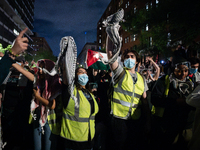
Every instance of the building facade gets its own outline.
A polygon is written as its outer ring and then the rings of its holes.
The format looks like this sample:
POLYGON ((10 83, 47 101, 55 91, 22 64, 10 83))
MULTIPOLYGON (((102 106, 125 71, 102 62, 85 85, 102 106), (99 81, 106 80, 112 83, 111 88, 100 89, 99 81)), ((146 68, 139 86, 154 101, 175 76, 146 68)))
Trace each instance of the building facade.
MULTIPOLYGON (((157 4, 160 1, 156 0, 148 0, 144 1, 132 0, 111 0, 110 4, 108 6, 103 14, 97 24, 97 45, 100 51, 101 50, 105 50, 106 46, 106 38, 107 34, 106 33, 105 28, 102 23, 104 19, 105 19, 110 15, 116 12, 121 8, 125 9, 124 10, 124 17, 125 21, 129 13, 135 13, 140 9, 145 7, 147 9, 153 5, 157 4)), ((121 51, 123 51, 127 49, 136 49, 137 47, 140 43, 139 39, 138 39, 136 34, 131 34, 125 30, 122 29, 122 26, 119 30, 119 33, 122 38, 122 46, 121 51)), ((150 47, 153 43, 152 39, 150 36, 149 38, 149 41, 150 47)), ((145 28, 146 31, 148 31, 148 23, 145 28)))
POLYGON ((49 45, 44 37, 39 37, 39 35, 38 34, 34 32, 34 33, 31 37, 33 41, 32 42, 30 45, 33 49, 34 50, 29 53, 34 54, 35 54, 40 50, 48 51, 48 52, 52 53, 53 56, 53 52, 49 45))
MULTIPOLYGON (((31 30, 33 29, 34 13, 34 4, 35 0, 0 0, 0 43, 5 47, 13 42, 15 38, 19 35, 20 31, 26 28, 27 26, 28 30, 25 35, 29 40, 29 43, 33 42, 30 36, 34 33, 31 30)), ((31 46, 29 46, 27 51, 31 51, 33 50, 31 46)))

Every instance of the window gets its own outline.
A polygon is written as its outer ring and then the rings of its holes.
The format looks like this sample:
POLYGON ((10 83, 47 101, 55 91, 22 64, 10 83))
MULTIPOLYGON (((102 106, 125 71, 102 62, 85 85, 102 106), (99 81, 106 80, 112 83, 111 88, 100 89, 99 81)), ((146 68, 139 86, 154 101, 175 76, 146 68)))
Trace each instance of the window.
POLYGON ((15 35, 19 35, 19 33, 15 28, 13 31, 15 35))
POLYGON ((99 43, 101 43, 101 39, 99 39, 99 43))
POLYGON ((119 8, 123 3, 123 0, 120 0, 119 4, 119 8))
POLYGON ((99 46, 99 50, 101 50, 101 46, 99 46))
POLYGON ((149 39, 149 45, 152 46, 153 45, 152 38, 151 36, 149 39))
POLYGON ((101 35, 98 36, 101 37, 101 35))
POLYGON ((101 30, 101 27, 99 27, 99 30, 101 30))
POLYGON ((158 7, 159 1, 160 0, 156 0, 156 7, 158 7))
POLYGON ((133 34, 131 37, 131 41, 136 41, 137 40, 136 35, 137 34, 133 34))
POLYGON ((168 33, 168 39, 167 46, 170 46, 171 39, 171 35, 172 34, 168 33))
POLYGON ((134 5, 134 13, 136 13, 137 9, 137 5, 134 5))
POLYGON ((126 9, 129 5, 129 0, 125 6, 126 9))
POLYGON ((167 22, 169 22, 169 12, 167 15, 167 22))
POLYGON ((146 10, 148 10, 148 2, 146 5, 146 10))
POLYGON ((146 25, 146 31, 148 31, 149 30, 148 25, 147 23, 146 25))
POLYGON ((129 37, 126 37, 125 39, 125 43, 128 43, 129 41, 129 37))
POLYGON ((112 6, 109 6, 109 12, 111 10, 112 6))

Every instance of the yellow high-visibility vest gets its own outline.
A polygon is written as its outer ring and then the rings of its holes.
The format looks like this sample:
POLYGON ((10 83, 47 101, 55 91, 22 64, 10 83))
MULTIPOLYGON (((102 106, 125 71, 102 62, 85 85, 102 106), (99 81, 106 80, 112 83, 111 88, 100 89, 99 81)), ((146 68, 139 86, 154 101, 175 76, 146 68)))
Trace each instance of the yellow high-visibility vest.
POLYGON ((75 106, 75 102, 71 97, 68 104, 66 108, 63 108, 63 114, 61 126, 61 131, 60 136, 69 140, 80 142, 88 141, 89 137, 89 133, 92 140, 93 139, 95 134, 95 115, 97 114, 98 110, 98 105, 93 95, 91 94, 92 97, 94 102, 94 112, 95 113, 91 114, 91 106, 89 102, 81 90, 77 90, 75 87, 73 93, 77 99, 78 104, 79 108, 75 106))
POLYGON ((141 115, 141 107, 140 109, 141 104, 142 104, 140 99, 142 95, 144 92, 144 80, 142 76, 138 73, 136 71, 137 75, 137 81, 134 85, 133 80, 128 70, 125 70, 125 74, 122 77, 117 84, 114 85, 114 89, 113 96, 111 103, 111 113, 112 113, 114 117, 123 119, 127 120, 128 119, 139 119, 141 115))

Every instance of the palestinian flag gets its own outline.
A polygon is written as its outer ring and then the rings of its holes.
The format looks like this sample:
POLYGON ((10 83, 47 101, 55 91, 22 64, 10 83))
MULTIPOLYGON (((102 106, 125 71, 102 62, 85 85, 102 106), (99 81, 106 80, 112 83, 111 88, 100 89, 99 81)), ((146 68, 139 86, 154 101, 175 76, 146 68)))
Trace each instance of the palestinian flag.
POLYGON ((109 69, 109 65, 106 65, 100 60, 103 59, 105 63, 106 61, 107 63, 108 57, 107 59, 107 54, 105 53, 103 53, 95 51, 88 49, 87 56, 87 62, 86 60, 87 64, 87 67, 91 67, 95 69, 102 70, 107 70, 109 69), (101 56, 101 59, 100 58, 101 56))

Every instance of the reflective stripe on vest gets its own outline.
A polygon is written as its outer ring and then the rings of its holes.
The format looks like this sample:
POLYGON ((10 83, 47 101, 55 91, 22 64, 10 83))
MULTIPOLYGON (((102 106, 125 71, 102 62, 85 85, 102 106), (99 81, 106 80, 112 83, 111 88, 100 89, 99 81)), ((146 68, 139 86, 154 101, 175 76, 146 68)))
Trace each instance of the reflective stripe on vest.
POLYGON ((50 110, 48 114, 48 122, 50 129, 53 134, 60 135, 61 124, 62 114, 62 96, 60 95, 55 99, 56 101, 56 108, 54 110, 50 110))
POLYGON ((125 70, 126 72, 119 81, 114 87, 113 98, 111 102, 111 112, 115 117, 123 119, 131 119, 129 118, 135 119, 139 119, 140 115, 141 115, 141 111, 139 107, 141 104, 141 103, 140 99, 144 91, 144 81, 142 77, 139 73, 135 72, 137 73, 137 80, 136 84, 133 84, 133 80, 128 70, 125 70))
POLYGON ((95 130, 95 116, 98 111, 98 106, 96 100, 95 100, 93 95, 91 94, 92 97, 94 102, 94 109, 95 111, 92 115, 91 112, 91 106, 89 102, 86 98, 81 90, 77 90, 75 87, 74 91, 74 95, 76 96, 79 107, 77 107, 75 106, 75 102, 71 97, 70 99, 67 108, 64 108, 63 110, 63 114, 61 128, 61 133, 60 135, 64 138, 68 139, 69 140, 80 142, 88 141, 89 140, 89 136, 92 140, 94 138, 95 130))

